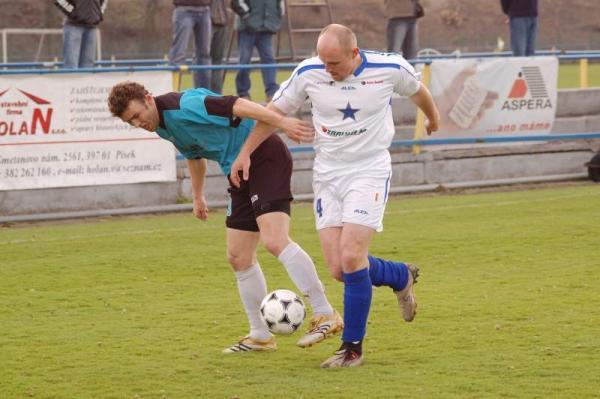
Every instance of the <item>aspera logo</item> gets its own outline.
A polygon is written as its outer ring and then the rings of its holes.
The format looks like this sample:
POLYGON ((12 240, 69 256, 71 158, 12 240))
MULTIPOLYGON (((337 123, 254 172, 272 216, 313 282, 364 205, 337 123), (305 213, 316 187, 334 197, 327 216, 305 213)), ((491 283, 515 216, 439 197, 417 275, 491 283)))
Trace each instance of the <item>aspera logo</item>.
POLYGON ((503 111, 534 110, 552 108, 552 103, 549 98, 544 79, 539 67, 535 66, 523 66, 517 77, 514 81, 505 101, 504 102, 501 109, 503 111))

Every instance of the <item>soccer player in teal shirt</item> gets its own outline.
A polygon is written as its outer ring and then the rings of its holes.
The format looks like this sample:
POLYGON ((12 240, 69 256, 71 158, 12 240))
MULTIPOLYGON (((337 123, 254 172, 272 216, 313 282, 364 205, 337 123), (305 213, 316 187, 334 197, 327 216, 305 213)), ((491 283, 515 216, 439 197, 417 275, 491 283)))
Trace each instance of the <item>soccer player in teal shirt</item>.
POLYGON ((122 82, 113 87, 108 99, 109 108, 112 114, 135 127, 156 133, 162 138, 171 142, 186 159, 191 176, 194 215, 204 221, 208 216, 207 203, 203 194, 207 158, 216 161, 229 180, 230 206, 226 220, 227 232, 227 254, 237 279, 239 293, 250 324, 249 334, 222 352, 226 353, 275 350, 276 343, 260 315, 260 303, 267 293, 265 279, 257 259, 256 248, 261 239, 267 250, 278 258, 299 290, 308 297, 314 312, 307 332, 296 344, 301 347, 309 347, 342 330, 344 321, 329 303, 310 256, 289 237, 292 160, 287 147, 277 135, 273 135, 259 146, 251 157, 252 178, 237 187, 232 185, 230 169, 244 142, 252 130, 257 120, 281 129, 295 142, 313 141, 314 133, 311 125, 295 118, 286 117, 253 102, 233 96, 222 96, 203 88, 193 89, 179 93, 173 92, 154 97, 140 83, 122 82))

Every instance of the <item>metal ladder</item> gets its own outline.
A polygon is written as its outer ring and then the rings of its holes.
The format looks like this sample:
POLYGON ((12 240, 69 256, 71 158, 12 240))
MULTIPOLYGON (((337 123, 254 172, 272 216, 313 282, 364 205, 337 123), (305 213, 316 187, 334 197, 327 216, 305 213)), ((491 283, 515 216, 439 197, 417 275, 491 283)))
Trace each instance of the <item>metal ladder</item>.
POLYGON ((318 34, 325 25, 319 28, 312 28, 296 26, 293 25, 293 21, 292 14, 296 11, 309 8, 315 9, 324 8, 326 9, 327 24, 333 23, 333 16, 331 6, 329 0, 285 0, 285 4, 286 32, 288 37, 290 56, 288 57, 284 57, 280 55, 280 49, 282 30, 277 34, 276 60, 287 59, 293 61, 303 58, 298 55, 296 49, 297 44, 294 36, 297 34, 318 34))

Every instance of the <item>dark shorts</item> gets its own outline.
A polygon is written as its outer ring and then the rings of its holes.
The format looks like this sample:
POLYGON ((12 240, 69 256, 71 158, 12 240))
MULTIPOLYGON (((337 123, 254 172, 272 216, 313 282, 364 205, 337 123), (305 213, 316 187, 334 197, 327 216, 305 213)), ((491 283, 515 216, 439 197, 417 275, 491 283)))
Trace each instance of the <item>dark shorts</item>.
POLYGON ((240 189, 233 186, 228 176, 230 185, 228 189, 229 195, 229 205, 227 211, 226 226, 234 229, 248 231, 259 231, 256 218, 264 214, 272 212, 282 212, 290 214, 290 202, 293 198, 291 192, 290 182, 293 165, 291 155, 286 145, 277 135, 273 134, 266 140, 252 153, 249 180, 245 181, 241 180, 240 189))

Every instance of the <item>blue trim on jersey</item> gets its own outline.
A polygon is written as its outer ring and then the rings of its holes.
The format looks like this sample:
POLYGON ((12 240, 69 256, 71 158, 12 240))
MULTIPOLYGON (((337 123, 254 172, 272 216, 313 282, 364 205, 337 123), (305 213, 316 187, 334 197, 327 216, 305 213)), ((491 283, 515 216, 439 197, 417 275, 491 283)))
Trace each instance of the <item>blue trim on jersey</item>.
POLYGON ((280 89, 279 94, 279 96, 273 98, 272 101, 274 103, 282 97, 285 91, 291 84, 291 83, 293 80, 297 75, 292 75, 292 76, 288 82, 288 84, 282 89, 280 89))
MULTIPOLYGON (((354 72, 354 76, 358 76, 365 68, 385 68, 404 69, 408 72, 414 77, 416 78, 416 75, 409 70, 405 67, 400 64, 394 63, 379 63, 369 62, 366 57, 366 53, 378 54, 378 52, 372 51, 363 50, 359 50, 362 59, 362 63, 359 66, 354 72)), ((392 54, 391 52, 386 54, 392 54)))
POLYGON ((358 67, 354 72, 353 75, 356 76, 357 76, 367 67, 368 63, 366 56, 362 50, 359 50, 359 53, 361 57, 362 61, 360 65, 358 67))
POLYGON ((310 65, 306 65, 298 69, 297 74, 298 76, 304 72, 309 70, 316 69, 325 69, 325 65, 321 64, 312 64, 310 65))
POLYGON ((273 103, 281 98, 286 89, 291 85, 291 83, 295 77, 300 75, 300 74, 309 70, 316 69, 325 69, 325 66, 322 64, 310 64, 312 65, 307 65, 300 68, 296 72, 289 80, 287 86, 280 90, 279 94, 280 95, 275 98, 272 99, 273 103))

